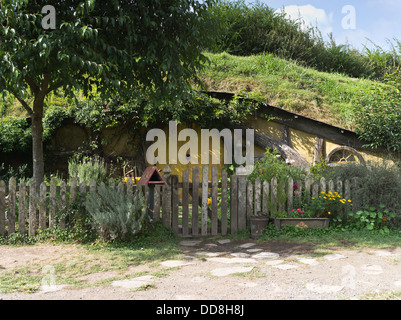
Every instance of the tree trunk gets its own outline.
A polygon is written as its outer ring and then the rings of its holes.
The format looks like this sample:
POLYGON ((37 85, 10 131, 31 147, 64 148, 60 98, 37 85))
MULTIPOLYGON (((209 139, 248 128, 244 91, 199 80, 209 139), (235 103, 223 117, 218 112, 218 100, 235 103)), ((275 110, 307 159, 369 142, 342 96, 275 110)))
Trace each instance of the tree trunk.
POLYGON ((43 105, 42 107, 42 112, 35 112, 35 107, 32 116, 32 141, 33 163, 33 178, 36 183, 36 186, 40 186, 44 179, 44 167, 43 144, 43 126, 42 122, 43 114, 43 105))
POLYGON ((33 162, 33 177, 37 187, 44 181, 44 165, 43 142, 43 125, 42 121, 43 117, 44 101, 46 96, 48 92, 48 87, 50 80, 50 75, 43 75, 41 85, 35 95, 35 99, 33 104, 32 121, 33 162))

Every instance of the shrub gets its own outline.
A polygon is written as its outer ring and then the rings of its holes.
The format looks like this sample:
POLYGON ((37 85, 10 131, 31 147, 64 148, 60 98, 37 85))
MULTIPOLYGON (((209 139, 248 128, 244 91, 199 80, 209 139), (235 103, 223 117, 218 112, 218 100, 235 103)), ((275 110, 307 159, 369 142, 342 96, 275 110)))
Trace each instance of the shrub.
POLYGON ((0 153, 16 152, 29 153, 31 148, 32 138, 30 126, 26 119, 8 118, 2 118, 0 122, 0 153))
POLYGON ((12 177, 13 177, 18 181, 22 179, 26 178, 28 164, 24 164, 16 168, 15 168, 11 166, 10 165, 6 168, 4 163, 0 163, 0 181, 4 180, 7 184, 7 181, 12 177))
POLYGON ((253 182, 259 177, 262 182, 267 181, 270 183, 273 177, 277 178, 278 182, 282 182, 287 180, 290 176, 295 181, 296 181, 306 176, 305 170, 289 165, 282 160, 277 150, 270 151, 269 148, 265 154, 264 158, 260 160, 255 162, 255 166, 253 172, 249 175, 248 179, 253 182))
POLYGON ((97 156, 91 157, 93 158, 88 157, 84 157, 80 160, 73 158, 69 160, 68 165, 68 170, 69 176, 75 178, 79 184, 83 182, 88 186, 93 178, 97 183, 106 182, 107 176, 107 168, 104 160, 97 156))
POLYGON ((365 206, 379 208, 383 205, 388 210, 397 214, 397 218, 393 220, 393 224, 401 223, 401 204, 399 200, 399 195, 401 188, 401 169, 396 165, 384 162, 380 163, 369 164, 365 166, 353 164, 330 167, 319 172, 319 176, 321 175, 325 177, 327 181, 331 180, 335 181, 339 180, 343 181, 357 178, 358 182, 358 187, 352 190, 352 198, 356 206, 353 210, 359 210, 364 208, 365 206))
POLYGON ((136 234, 142 229, 142 225, 145 221, 146 210, 144 205, 145 201, 143 196, 138 192, 132 197, 128 197, 124 194, 117 191, 114 187, 103 184, 100 184, 96 192, 89 194, 85 202, 85 206, 92 219, 92 224, 98 231, 100 236, 108 240, 114 240, 118 238, 124 240, 128 237, 136 234))
POLYGON ((364 210, 359 210, 355 213, 351 212, 349 214, 349 218, 347 222, 347 227, 352 229, 353 228, 360 230, 366 229, 370 231, 377 230, 383 233, 389 233, 388 223, 395 217, 395 214, 390 212, 386 209, 384 205, 381 205, 379 210, 372 206, 372 207, 367 206, 364 210))

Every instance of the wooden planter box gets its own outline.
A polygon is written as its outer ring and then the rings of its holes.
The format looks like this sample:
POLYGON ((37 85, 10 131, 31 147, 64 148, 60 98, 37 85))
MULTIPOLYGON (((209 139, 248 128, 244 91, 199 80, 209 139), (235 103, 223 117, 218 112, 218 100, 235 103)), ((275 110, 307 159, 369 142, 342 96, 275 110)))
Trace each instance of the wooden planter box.
POLYGON ((274 219, 276 230, 280 230, 282 227, 289 226, 294 226, 300 228, 306 229, 323 228, 328 228, 330 219, 326 218, 276 218, 274 219))

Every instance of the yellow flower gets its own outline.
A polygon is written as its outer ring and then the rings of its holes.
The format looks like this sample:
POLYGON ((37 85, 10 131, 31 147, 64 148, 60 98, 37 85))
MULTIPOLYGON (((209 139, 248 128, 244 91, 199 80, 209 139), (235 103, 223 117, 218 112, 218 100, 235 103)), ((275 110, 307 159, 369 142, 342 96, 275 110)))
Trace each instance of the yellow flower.
POLYGON ((212 204, 212 200, 213 199, 209 198, 208 199, 207 205, 211 205, 212 204))
POLYGON ((352 201, 350 200, 347 201, 350 203, 352 203, 352 201))
POLYGON ((331 215, 331 212, 328 212, 329 215, 331 215))
POLYGON ((315 200, 315 197, 312 197, 313 200, 315 200))

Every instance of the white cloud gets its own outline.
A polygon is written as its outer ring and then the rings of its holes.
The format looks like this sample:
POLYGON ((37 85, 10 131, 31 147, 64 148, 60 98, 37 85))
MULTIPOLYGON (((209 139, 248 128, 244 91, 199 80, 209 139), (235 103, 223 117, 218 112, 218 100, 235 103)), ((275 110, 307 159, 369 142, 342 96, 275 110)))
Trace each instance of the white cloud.
POLYGON ((332 23, 333 25, 333 13, 326 13, 325 9, 320 9, 308 4, 309 5, 300 6, 294 5, 286 6, 282 9, 275 10, 278 13, 283 11, 287 14, 287 18, 294 20, 302 20, 304 23, 304 29, 308 26, 318 27, 324 37, 325 36, 333 31, 332 23))

